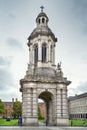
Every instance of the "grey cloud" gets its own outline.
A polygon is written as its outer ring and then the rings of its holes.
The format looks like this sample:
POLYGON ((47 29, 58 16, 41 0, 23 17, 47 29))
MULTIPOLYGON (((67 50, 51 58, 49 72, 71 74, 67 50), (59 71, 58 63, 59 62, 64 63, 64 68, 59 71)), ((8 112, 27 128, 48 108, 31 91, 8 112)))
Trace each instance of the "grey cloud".
POLYGON ((68 90, 69 96, 74 96, 74 95, 79 93, 80 92, 76 89, 78 88, 71 88, 69 89, 68 90))
POLYGON ((82 63, 87 63, 87 54, 84 54, 81 59, 82 61, 82 63))
POLYGON ((20 43, 17 39, 13 38, 11 38, 11 37, 7 39, 7 45, 14 50, 19 50, 20 49, 21 51, 22 47, 22 43, 20 43))
POLYGON ((13 19, 15 18, 15 15, 12 13, 10 13, 9 16, 12 20, 13 19))
POLYGON ((80 91, 82 93, 87 92, 87 82, 81 82, 83 83, 79 83, 81 84, 77 87, 78 91, 80 91))
POLYGON ((0 66, 6 66, 11 64, 11 57, 4 57, 0 56, 0 66))
POLYGON ((5 89, 9 87, 7 86, 12 86, 13 84, 13 80, 12 75, 9 71, 9 70, 4 69, 0 69, 0 91, 3 90, 7 90, 5 89))
POLYGON ((76 17, 77 18, 81 21, 78 22, 80 22, 82 27, 83 27, 83 32, 86 33, 87 33, 87 0, 74 0, 74 9, 76 17))
POLYGON ((75 94, 79 95, 80 94, 87 92, 87 82, 81 82, 80 85, 75 88, 69 88, 68 91, 69 96, 75 96, 75 94))
MULTIPOLYGON (((84 16, 86 15, 87 7, 87 0, 74 0, 74 3, 76 14, 77 12, 79 17, 84 17, 85 18, 84 16)), ((83 20, 83 19, 82 18, 82 20, 83 20)), ((86 18, 86 19, 87 19, 87 18, 86 18)))

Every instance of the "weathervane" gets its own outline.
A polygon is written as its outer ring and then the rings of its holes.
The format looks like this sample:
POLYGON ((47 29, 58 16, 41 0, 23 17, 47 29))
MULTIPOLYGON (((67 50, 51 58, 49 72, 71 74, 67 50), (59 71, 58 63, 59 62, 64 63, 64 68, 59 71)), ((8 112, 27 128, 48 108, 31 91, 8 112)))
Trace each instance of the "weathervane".
POLYGON ((41 8, 41 12, 43 12, 44 6, 39 7, 41 8))

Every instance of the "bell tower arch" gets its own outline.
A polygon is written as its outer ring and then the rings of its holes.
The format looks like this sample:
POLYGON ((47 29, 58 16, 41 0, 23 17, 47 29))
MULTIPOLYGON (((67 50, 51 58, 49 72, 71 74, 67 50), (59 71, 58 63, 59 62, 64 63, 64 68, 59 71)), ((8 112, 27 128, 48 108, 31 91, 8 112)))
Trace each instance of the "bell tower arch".
POLYGON ((67 87, 71 82, 66 79, 68 78, 63 77, 63 73, 61 68, 61 64, 55 65, 55 50, 57 39, 54 34, 51 30, 48 25, 49 19, 47 15, 43 11, 43 7, 41 7, 41 11, 36 18, 36 27, 29 36, 28 38, 28 42, 27 44, 29 48, 29 60, 28 69, 26 72, 26 74, 23 79, 20 80, 20 84, 21 86, 20 90, 22 93, 22 111, 23 125, 38 125, 38 98, 40 98, 44 100, 46 104, 47 113, 46 116, 47 121, 47 125, 68 125, 69 121, 68 117, 68 113, 67 94, 67 87))

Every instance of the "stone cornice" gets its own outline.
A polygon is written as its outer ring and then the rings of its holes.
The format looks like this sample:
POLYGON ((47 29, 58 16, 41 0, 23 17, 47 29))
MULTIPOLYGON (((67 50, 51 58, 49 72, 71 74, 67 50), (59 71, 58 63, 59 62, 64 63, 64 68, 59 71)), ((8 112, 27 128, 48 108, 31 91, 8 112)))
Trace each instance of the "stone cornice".
MULTIPOLYGON (((32 38, 33 39, 39 36, 39 35, 42 36, 47 36, 47 37, 51 36, 51 37, 55 43, 56 41, 57 43, 57 39, 54 34, 55 33, 52 33, 51 29, 47 27, 44 29, 44 27, 40 28, 40 30, 37 26, 37 28, 35 28, 28 38, 29 42, 32 38)), ((29 43, 28 44, 29 46, 29 43)))
POLYGON ((35 75, 37 76, 28 76, 23 79, 20 80, 20 84, 22 85, 22 83, 33 82, 47 83, 60 83, 58 84, 62 83, 68 85, 72 82, 70 81, 69 81, 65 78, 60 79, 62 78, 59 79, 57 77, 56 80, 54 76, 54 78, 43 77, 39 76, 35 75))

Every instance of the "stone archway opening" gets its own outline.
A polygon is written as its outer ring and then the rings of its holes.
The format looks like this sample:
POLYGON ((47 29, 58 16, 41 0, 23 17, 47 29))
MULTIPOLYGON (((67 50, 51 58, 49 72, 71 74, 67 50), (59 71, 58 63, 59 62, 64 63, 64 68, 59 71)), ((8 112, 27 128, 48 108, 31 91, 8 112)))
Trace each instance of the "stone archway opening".
POLYGON ((45 92, 40 93, 38 97, 39 99, 43 100, 45 107, 45 125, 54 125, 54 111, 53 98, 53 94, 47 91, 43 91, 45 92))
POLYGON ((45 125, 46 125, 46 103, 44 102, 45 101, 39 98, 38 99, 38 123, 40 126, 45 125))

